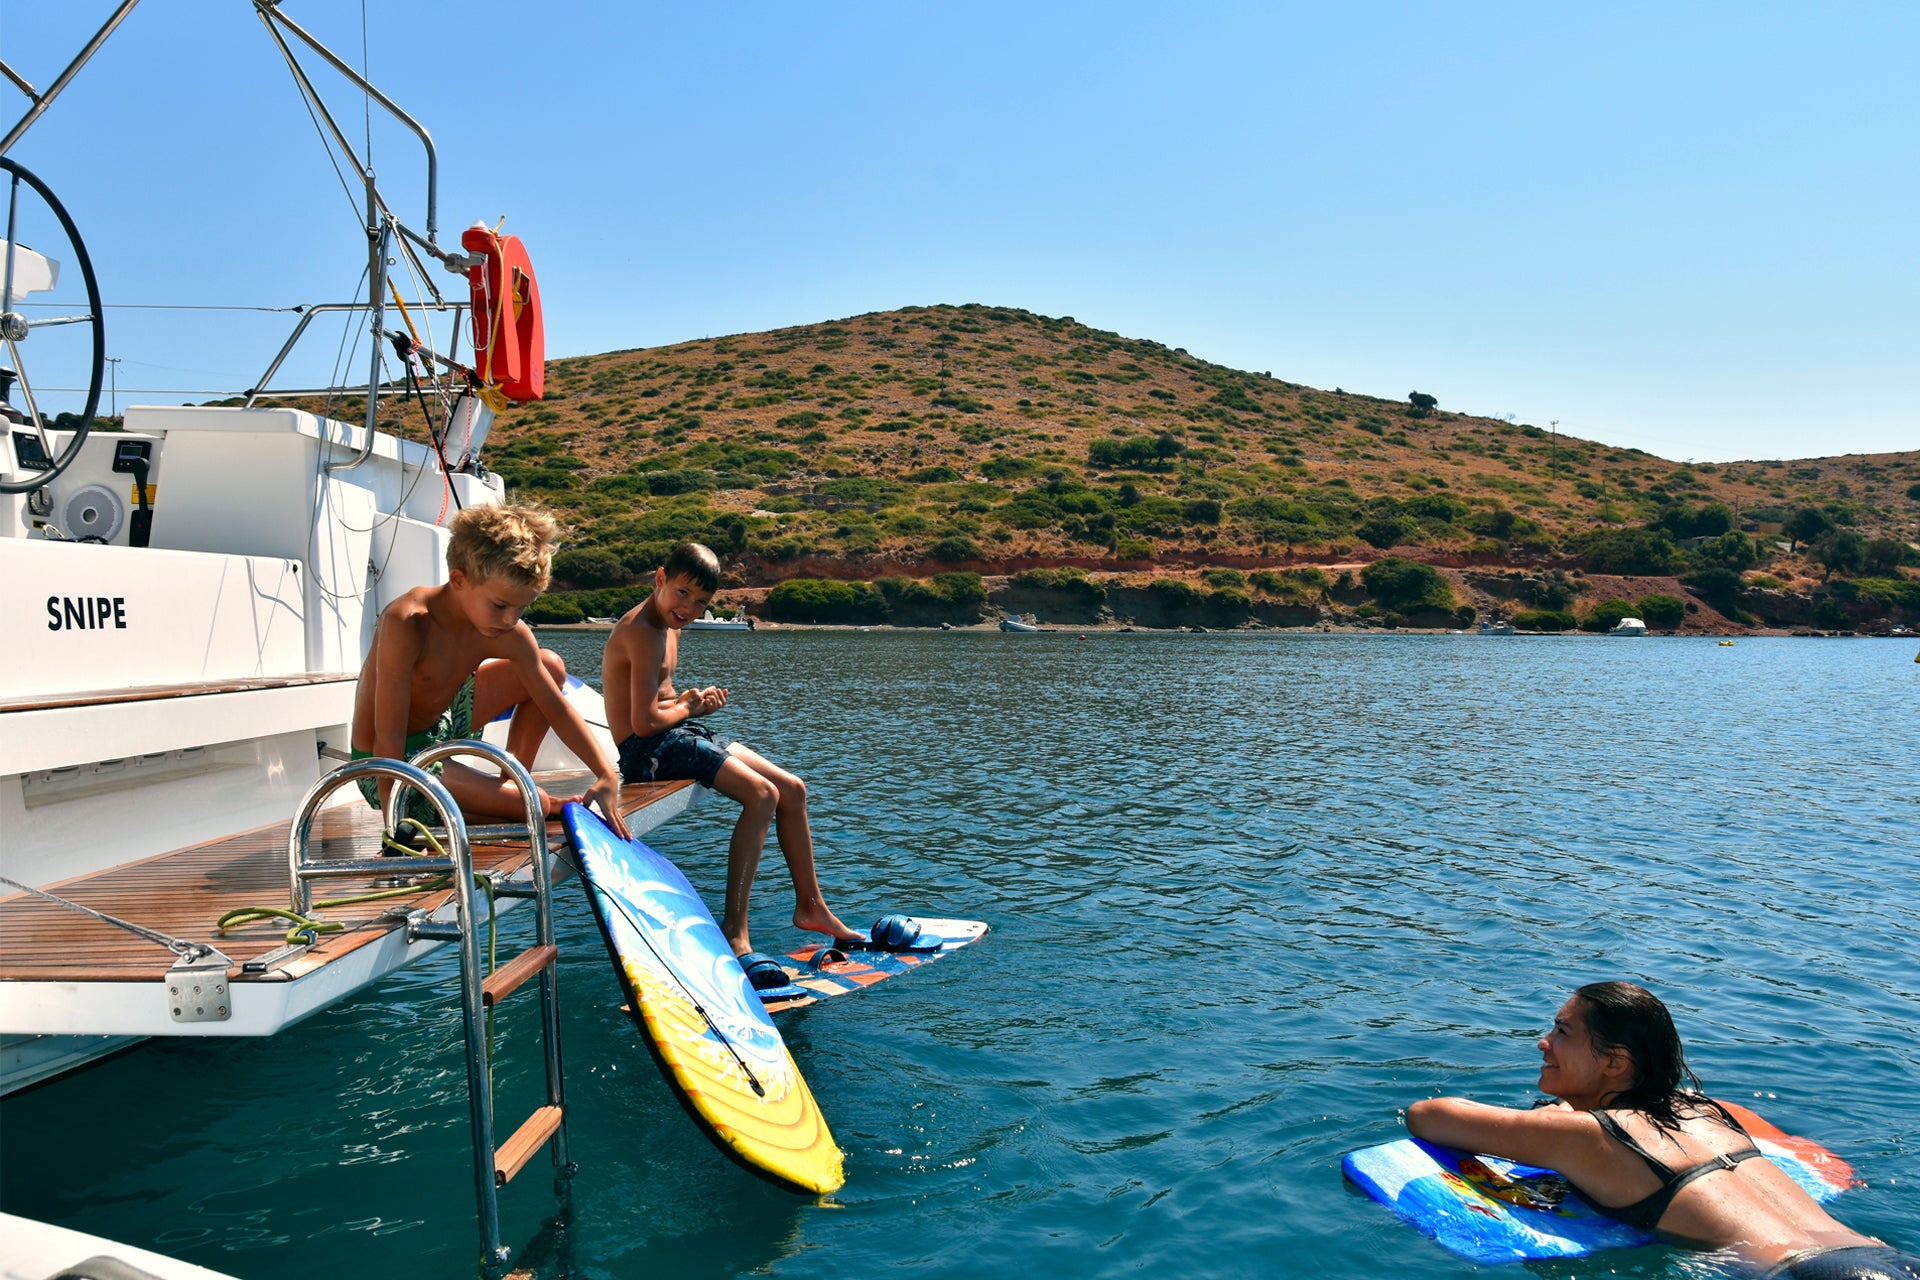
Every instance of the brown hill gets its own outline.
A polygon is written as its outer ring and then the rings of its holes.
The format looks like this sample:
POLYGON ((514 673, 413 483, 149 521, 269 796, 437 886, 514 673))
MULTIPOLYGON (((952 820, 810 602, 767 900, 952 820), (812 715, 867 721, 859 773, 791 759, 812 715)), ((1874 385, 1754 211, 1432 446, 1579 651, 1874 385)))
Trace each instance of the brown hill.
POLYGON ((1920 542, 1920 452, 1690 465, 1516 423, 1296 384, 1199 360, 1184 351, 1014 309, 970 305, 915 307, 796 328, 551 361, 547 400, 502 414, 488 457, 520 492, 540 496, 574 525, 572 577, 576 586, 615 585, 651 566, 664 543, 695 536, 725 549, 746 581, 769 581, 808 568, 851 577, 950 563, 999 572, 1029 564, 1076 563, 1090 567, 1225 564, 1243 568, 1395 549, 1442 564, 1533 563, 1567 557, 1597 530, 1643 525, 1667 511, 1723 502, 1747 531, 1771 536, 1796 508, 1812 504, 1863 535, 1920 542))

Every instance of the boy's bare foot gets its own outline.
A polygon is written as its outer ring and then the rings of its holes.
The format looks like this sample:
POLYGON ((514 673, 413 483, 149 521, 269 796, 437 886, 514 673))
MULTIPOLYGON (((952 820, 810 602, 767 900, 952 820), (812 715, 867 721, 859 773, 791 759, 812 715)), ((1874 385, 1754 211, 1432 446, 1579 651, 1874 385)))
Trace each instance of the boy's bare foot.
POLYGON ((826 934, 836 943, 867 940, 867 934, 844 924, 824 903, 812 909, 796 908, 792 921, 795 927, 807 931, 826 934))

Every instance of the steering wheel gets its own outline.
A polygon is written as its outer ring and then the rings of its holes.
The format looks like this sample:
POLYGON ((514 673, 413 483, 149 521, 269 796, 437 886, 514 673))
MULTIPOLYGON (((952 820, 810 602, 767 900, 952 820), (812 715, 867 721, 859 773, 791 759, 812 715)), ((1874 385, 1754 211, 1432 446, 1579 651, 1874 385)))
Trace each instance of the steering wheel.
MULTIPOLYGON (((4 231, 4 261, 0 263, 0 341, 23 394, 26 423, 32 427, 50 466, 17 479, 0 479, 0 493, 27 493, 49 484, 76 459, 92 426, 103 386, 105 359, 103 308, 90 257, 69 214, 47 186, 30 171, 0 155, 0 171, 7 175, 6 221, 4 231), (35 330, 84 323, 91 328, 91 373, 84 409, 77 430, 57 456, 37 403, 19 348, 35 330), (28 291, 26 250, 15 243, 21 185, 34 191, 60 224, 80 271, 86 295, 87 314, 29 320, 17 308, 16 287, 22 295, 28 291)), ((15 425, 0 415, 0 429, 12 430, 15 425)))

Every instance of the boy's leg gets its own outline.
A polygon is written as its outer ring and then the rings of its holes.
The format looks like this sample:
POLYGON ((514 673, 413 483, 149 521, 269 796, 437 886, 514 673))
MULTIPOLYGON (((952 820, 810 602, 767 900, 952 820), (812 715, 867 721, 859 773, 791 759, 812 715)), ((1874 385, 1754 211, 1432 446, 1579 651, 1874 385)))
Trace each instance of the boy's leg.
MULTIPOLYGON (((502 659, 489 659, 476 670, 471 721, 466 736, 479 738, 488 724, 503 711, 513 710, 505 749, 530 769, 550 726, 546 716, 531 700, 531 694, 510 663, 502 659)), ((525 805, 518 788, 506 777, 468 766, 457 759, 448 761, 442 772, 442 783, 464 811, 480 816, 514 819, 525 816, 525 805)), ((564 688, 566 673, 564 660, 555 652, 542 649, 541 657, 555 683, 564 688)), ((559 804, 543 791, 539 794, 543 813, 553 816, 559 804)))
POLYGON ((748 922, 750 894, 768 830, 776 815, 779 798, 776 787, 730 753, 715 775, 712 788, 742 805, 730 842, 724 907, 720 926, 736 956, 752 951, 748 922))
MULTIPOLYGON (((793 922, 796 928, 826 934, 836 942, 863 937, 839 919, 825 901, 818 882, 807 805, 807 791, 805 781, 738 743, 728 746, 728 759, 723 774, 738 766, 754 777, 763 789, 770 787, 773 795, 772 818, 794 887, 796 900, 793 922)), ((767 828, 766 819, 761 817, 754 840, 753 863, 748 869, 746 883, 749 890, 767 828)), ((729 902, 731 910, 733 860, 730 855, 729 902)), ((744 938, 744 894, 741 921, 744 938)), ((742 827, 748 817, 743 808, 742 827)))

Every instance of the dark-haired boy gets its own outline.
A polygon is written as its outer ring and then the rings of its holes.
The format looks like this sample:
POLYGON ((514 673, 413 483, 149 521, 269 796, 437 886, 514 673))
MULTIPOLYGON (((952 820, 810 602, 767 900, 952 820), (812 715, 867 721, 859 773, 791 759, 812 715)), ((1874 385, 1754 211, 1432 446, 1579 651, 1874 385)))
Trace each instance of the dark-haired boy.
POLYGON ((622 779, 631 782, 691 778, 743 805, 730 842, 726 895, 721 927, 736 956, 752 952, 748 923, 748 899, 770 825, 776 831, 797 894, 793 925, 845 943, 865 936, 841 922, 824 901, 817 878, 804 781, 750 750, 716 735, 695 719, 725 707, 729 692, 720 686, 676 692, 673 686, 680 630, 702 613, 720 584, 720 565, 713 552, 698 543, 678 544, 655 574, 653 593, 621 619, 608 638, 603 658, 602 679, 610 729, 619 748, 622 779))

